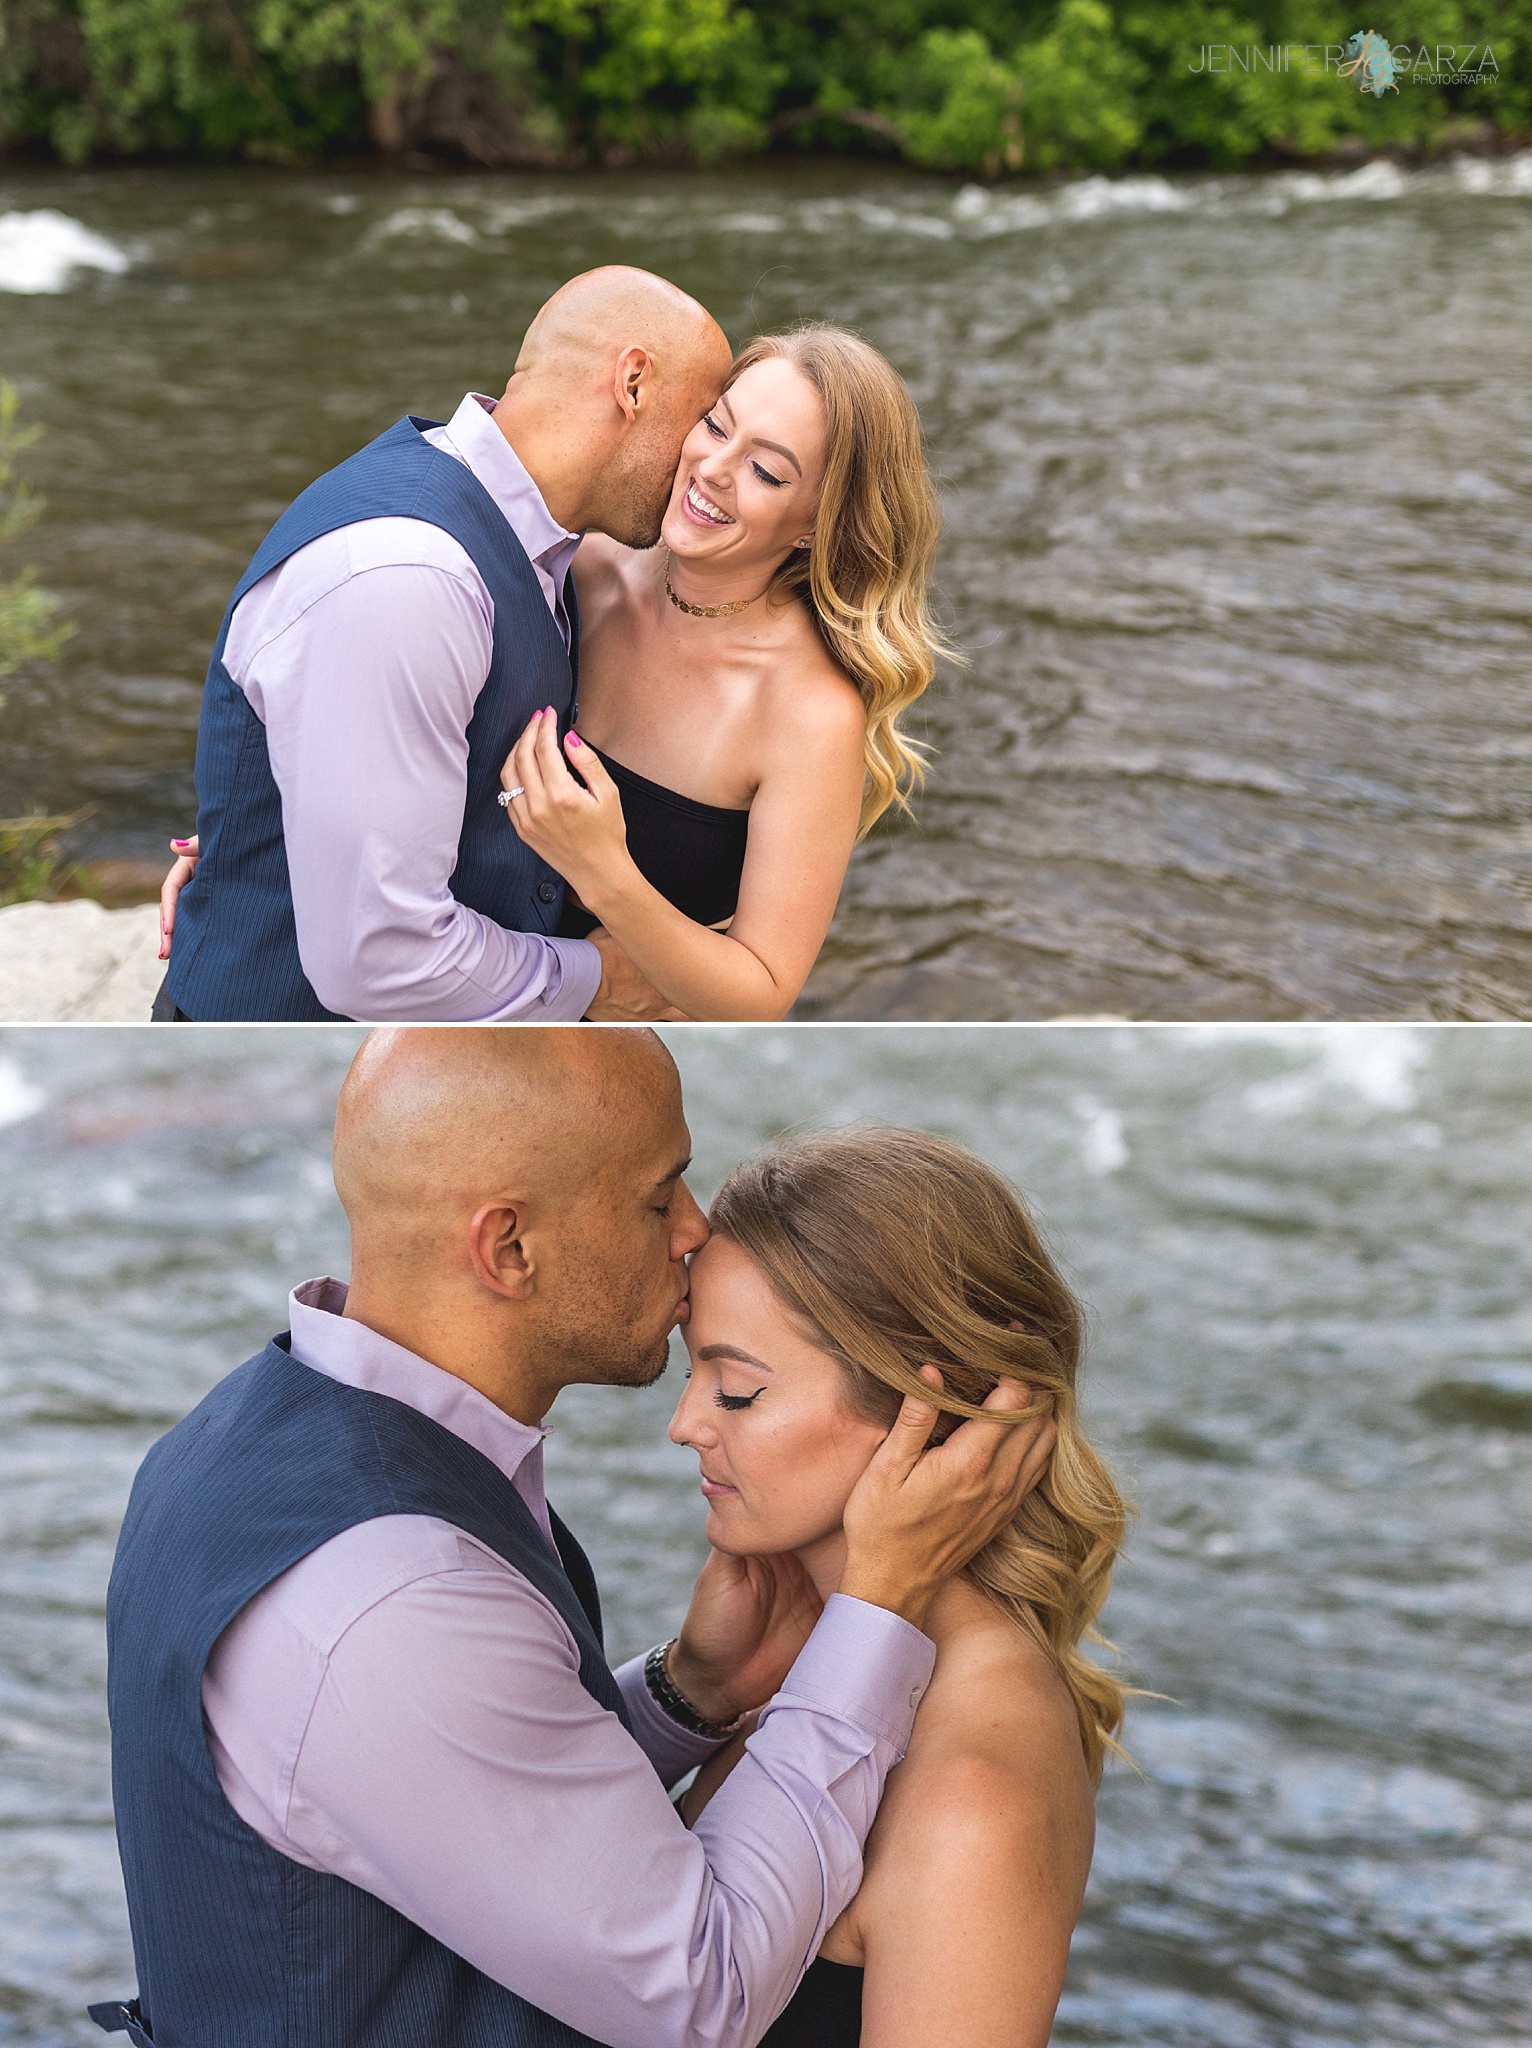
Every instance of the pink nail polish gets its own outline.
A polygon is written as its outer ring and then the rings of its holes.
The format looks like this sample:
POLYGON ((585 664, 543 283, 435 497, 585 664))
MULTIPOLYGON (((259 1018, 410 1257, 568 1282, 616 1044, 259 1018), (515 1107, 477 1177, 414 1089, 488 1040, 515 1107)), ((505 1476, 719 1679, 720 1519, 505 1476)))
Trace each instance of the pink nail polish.
POLYGON ((579 736, 576 732, 571 731, 567 736, 568 745, 572 748, 580 748, 583 744, 579 736))

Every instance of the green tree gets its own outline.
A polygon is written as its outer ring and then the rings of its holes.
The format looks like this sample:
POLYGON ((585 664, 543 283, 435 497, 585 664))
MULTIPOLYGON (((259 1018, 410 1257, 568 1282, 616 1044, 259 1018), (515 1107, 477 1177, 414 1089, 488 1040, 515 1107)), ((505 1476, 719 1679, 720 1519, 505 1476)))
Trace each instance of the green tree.
POLYGON ((1144 125, 1137 98, 1144 80, 1144 64, 1121 43, 1110 8, 1100 0, 1063 0, 1046 35, 1019 48, 1015 62, 1022 83, 1028 166, 1045 170, 1068 166, 1116 167, 1126 161, 1140 141, 1144 125))
POLYGON ((978 168, 990 176, 1021 167, 1023 156, 1020 119, 1021 85, 1015 71, 995 56, 984 36, 974 29, 934 28, 920 37, 904 68, 894 122, 912 161, 939 169, 978 168))
POLYGON ((1445 149, 1487 132, 1523 139, 1532 127, 1532 0, 1381 0, 1353 13, 1350 0, 434 0, 431 0, 0 0, 0 146, 41 145, 74 162, 96 154, 235 154, 304 160, 365 147, 453 153, 486 163, 711 159, 775 146, 890 152, 939 170, 990 175, 1158 164, 1228 166, 1317 155, 1349 142, 1376 148, 1445 149), (1322 59, 1359 27, 1374 28, 1400 50, 1494 48, 1485 83, 1427 83, 1416 66, 1381 100, 1360 94, 1322 59))

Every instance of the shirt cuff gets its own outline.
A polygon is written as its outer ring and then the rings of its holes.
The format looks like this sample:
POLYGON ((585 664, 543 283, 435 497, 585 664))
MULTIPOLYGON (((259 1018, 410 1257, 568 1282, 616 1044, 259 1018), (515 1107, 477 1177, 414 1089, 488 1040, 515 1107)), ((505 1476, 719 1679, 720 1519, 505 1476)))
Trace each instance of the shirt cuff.
POLYGON ((643 1677, 644 1655, 640 1653, 613 1673, 629 1711, 634 1738, 647 1756, 667 1789, 717 1751, 720 1742, 688 1731, 666 1715, 650 1693, 643 1677))
POLYGON ((590 942, 585 940, 550 938, 545 941, 558 957, 560 969, 559 987, 544 1000, 543 1013, 548 1021, 577 1022, 585 1016, 599 989, 602 970, 600 954, 590 942))
POLYGON ((891 1611, 837 1592, 826 1602, 824 1612, 784 1682, 776 1702, 800 1701, 833 1713, 890 1743, 901 1758, 905 1754, 917 1709, 935 1667, 935 1646, 925 1634, 891 1611))

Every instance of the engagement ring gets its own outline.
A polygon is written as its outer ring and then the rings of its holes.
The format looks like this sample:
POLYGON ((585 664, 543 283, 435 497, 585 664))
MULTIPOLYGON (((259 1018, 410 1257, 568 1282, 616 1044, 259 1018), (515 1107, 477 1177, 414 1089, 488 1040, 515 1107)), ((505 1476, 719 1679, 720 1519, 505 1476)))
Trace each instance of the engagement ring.
POLYGON ((497 803, 504 808, 508 808, 515 798, 525 793, 524 786, 519 785, 509 790, 502 790, 497 798, 497 803))

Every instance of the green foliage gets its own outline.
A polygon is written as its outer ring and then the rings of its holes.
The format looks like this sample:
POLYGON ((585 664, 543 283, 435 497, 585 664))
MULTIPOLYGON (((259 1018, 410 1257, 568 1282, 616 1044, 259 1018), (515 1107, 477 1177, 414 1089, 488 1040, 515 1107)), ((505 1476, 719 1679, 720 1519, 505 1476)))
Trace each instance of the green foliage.
POLYGON ((1358 12, 1344 0, 1286 0, 1246 15, 1225 6, 1206 11, 1186 0, 1150 5, 1127 0, 1122 32, 1146 66, 1144 159, 1235 165, 1267 151, 1290 157, 1314 156, 1351 140, 1377 148, 1422 146, 1449 141, 1465 120, 1496 124, 1511 134, 1526 126, 1532 70, 1532 0, 1482 8, 1476 0, 1387 0, 1358 12), (1402 74, 1399 92, 1375 101, 1336 76, 1339 49, 1358 27, 1373 27, 1396 47, 1455 45, 1463 55, 1491 41, 1502 69, 1498 86, 1416 84, 1402 74), (1231 46, 1237 54, 1229 69, 1191 71, 1208 47, 1231 46), (1287 46, 1287 69, 1269 70, 1260 60, 1273 47, 1287 46), (1239 62, 1254 47, 1249 71, 1239 62))
POLYGON ((1111 168, 1128 160, 1144 130, 1138 102, 1145 75, 1144 64, 1119 38, 1110 9, 1099 0, 1063 0, 1048 33, 1018 50, 1017 65, 1023 84, 1029 165, 1044 170, 1082 165, 1111 168))
POLYGON ((741 106, 716 103, 703 103, 692 109, 685 122, 685 134, 698 161, 703 164, 711 164, 727 158, 754 155, 762 149, 767 139, 766 123, 758 115, 741 106))
POLYGON ((76 871, 64 851, 59 835, 82 821, 90 812, 82 811, 67 816, 37 816, 0 820, 0 906, 54 896, 76 880, 76 871))
POLYGON ((992 175, 1162 163, 1218 166, 1320 154, 1344 144, 1432 149, 1486 128, 1517 135, 1532 129, 1532 0, 1388 0, 1356 13, 1348 0, 881 0, 570 0, 7 0, 0 46, 0 145, 37 144, 72 162, 108 153, 179 152, 301 161, 360 147, 440 150, 483 162, 673 159, 710 161, 778 144, 891 151, 934 169, 992 175), (1333 52, 1363 25, 1410 49, 1494 45, 1499 74, 1490 84, 1441 84, 1402 69, 1399 92, 1376 100, 1336 77, 1333 52))
MULTIPOLYGON (((939 169, 978 167, 991 176, 1020 168, 1023 156, 1020 121, 1021 85, 1015 71, 994 56, 984 36, 974 29, 953 30, 936 27, 922 35, 907 61, 895 121, 913 161, 939 169)), ((1092 5, 1094 0, 1075 0, 1075 4, 1092 5)))
POLYGON ((757 150, 765 140, 764 118, 772 97, 770 73, 761 58, 753 18, 730 0, 519 0, 534 31, 560 33, 566 65, 555 98, 569 130, 601 149, 668 154, 686 145, 705 159, 757 150))
MULTIPOLYGON (((9 676, 30 662, 52 657, 72 629, 58 620, 59 600, 37 586, 34 572, 29 566, 8 580, 0 580, 0 677, 9 676)), ((44 504, 14 473, 17 456, 40 437, 40 428, 17 426, 18 394, 10 381, 0 378, 0 546, 11 544, 34 524, 44 504)))

